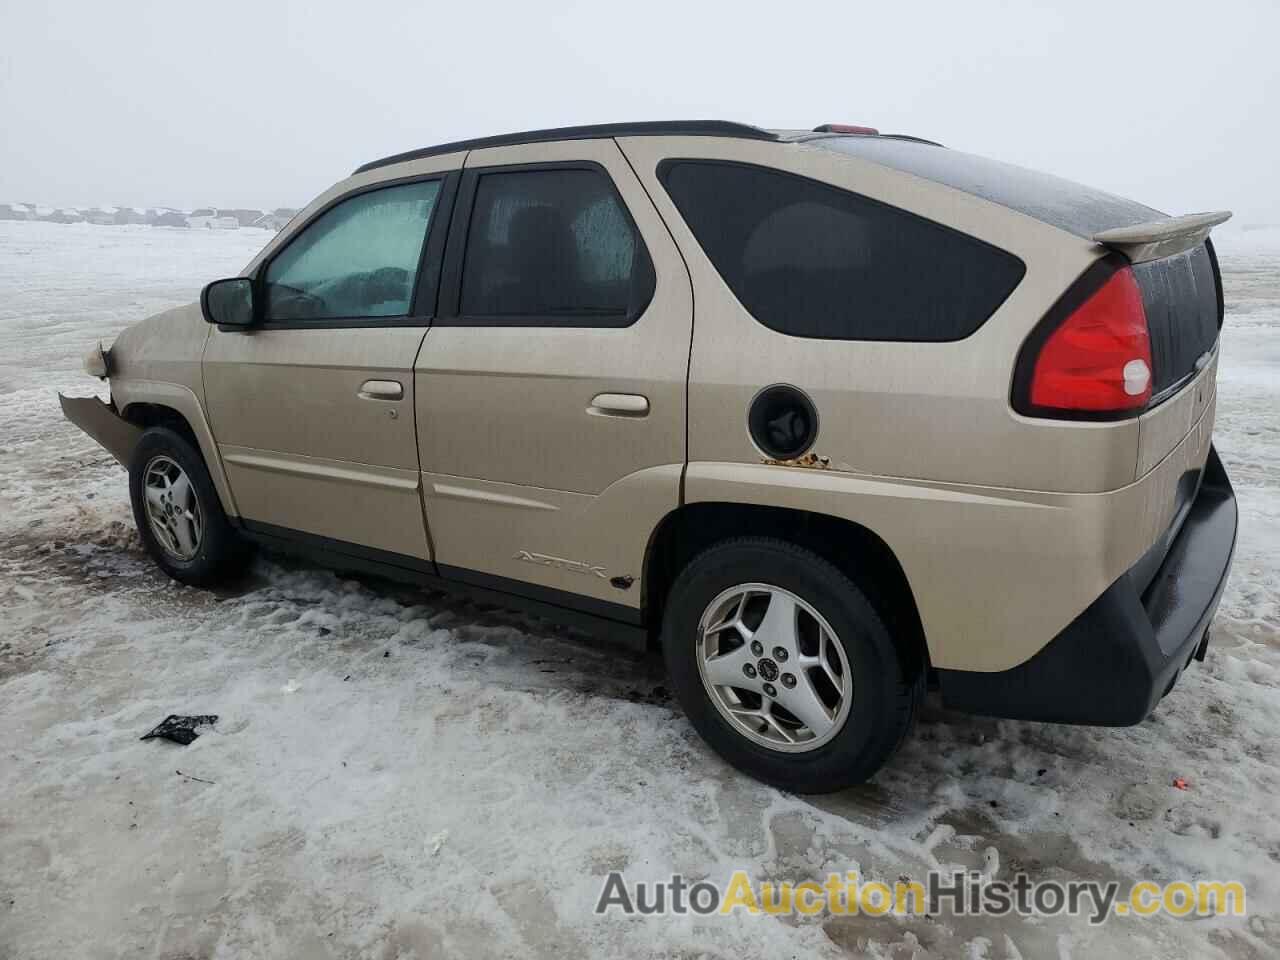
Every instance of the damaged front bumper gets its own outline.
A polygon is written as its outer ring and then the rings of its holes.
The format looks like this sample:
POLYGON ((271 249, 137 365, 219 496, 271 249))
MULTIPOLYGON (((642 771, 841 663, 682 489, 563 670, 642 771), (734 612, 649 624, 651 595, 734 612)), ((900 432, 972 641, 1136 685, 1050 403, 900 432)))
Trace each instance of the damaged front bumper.
POLYGON ((1234 550, 1239 516, 1231 484, 1216 451, 1211 448, 1203 475, 1180 528, 1171 531, 1170 542, 1153 548, 1165 552, 1142 560, 1122 576, 1048 644, 1026 662, 1008 670, 989 673, 946 669, 937 670, 943 702, 949 707, 973 713, 1024 720, 1115 726, 1138 724, 1147 717, 1193 659, 1204 659, 1209 637, 1208 631, 1223 591, 1234 550))
POLYGON ((64 416, 97 442, 127 469, 134 450, 142 433, 142 429, 122 418, 112 406, 95 397, 74 398, 59 394, 59 400, 64 416))

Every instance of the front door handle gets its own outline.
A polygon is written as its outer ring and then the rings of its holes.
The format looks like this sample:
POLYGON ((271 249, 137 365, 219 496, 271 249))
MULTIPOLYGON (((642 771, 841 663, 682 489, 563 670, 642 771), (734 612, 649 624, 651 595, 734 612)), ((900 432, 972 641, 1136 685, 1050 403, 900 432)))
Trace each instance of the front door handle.
POLYGON ((636 394, 602 393, 592 398, 591 404, 586 411, 589 415, 600 416, 642 418, 649 414, 649 401, 645 396, 636 394))
POLYGON ((401 400, 405 394, 401 382, 390 380, 367 380, 361 386, 358 396, 364 399, 391 401, 401 400))

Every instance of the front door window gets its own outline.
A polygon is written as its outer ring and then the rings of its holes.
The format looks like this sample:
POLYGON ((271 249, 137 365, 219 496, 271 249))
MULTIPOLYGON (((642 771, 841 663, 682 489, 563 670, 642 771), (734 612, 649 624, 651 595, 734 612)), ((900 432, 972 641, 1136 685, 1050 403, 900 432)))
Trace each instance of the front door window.
POLYGON ((440 188, 439 179, 378 189, 353 196, 328 210, 299 234, 271 261, 265 277, 266 321, 292 321, 400 317, 410 314, 426 234, 440 188))

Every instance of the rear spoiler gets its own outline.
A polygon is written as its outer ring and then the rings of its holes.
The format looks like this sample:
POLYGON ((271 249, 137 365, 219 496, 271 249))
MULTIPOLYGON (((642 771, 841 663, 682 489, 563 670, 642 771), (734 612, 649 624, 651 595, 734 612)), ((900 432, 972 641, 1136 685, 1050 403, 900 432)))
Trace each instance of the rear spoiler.
POLYGON ((1094 234, 1092 240, 1122 253, 1134 264, 1174 255, 1193 248, 1204 242, 1212 228, 1225 222, 1232 216, 1231 211, 1217 211, 1173 217, 1107 230, 1094 234))

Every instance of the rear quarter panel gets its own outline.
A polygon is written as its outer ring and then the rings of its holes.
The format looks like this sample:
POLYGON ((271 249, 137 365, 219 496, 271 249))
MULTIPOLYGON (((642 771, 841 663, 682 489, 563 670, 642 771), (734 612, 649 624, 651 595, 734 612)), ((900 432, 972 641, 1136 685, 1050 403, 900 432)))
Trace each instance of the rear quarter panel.
MULTIPOLYGON (((1031 657, 1132 565, 1169 524, 1177 482, 1190 463, 1204 463, 1208 433, 1194 430, 1137 483, 1141 424, 1050 421, 1019 416, 1009 405, 1013 368, 1024 338, 1059 297, 1104 251, 1096 244, 974 196, 865 161, 799 145, 688 138, 633 138, 621 143, 685 255, 694 286, 695 317, 689 393, 689 456, 684 499, 768 504, 844 517, 877 533, 896 554, 913 589, 934 666, 991 671, 1007 669, 1031 657), (959 342, 930 344, 800 339, 775 332, 749 316, 702 251, 658 180, 657 167, 666 158, 707 158, 764 164, 847 189, 963 231, 1020 257, 1027 268, 1023 281, 978 331, 959 342), (778 381, 800 386, 815 400, 821 424, 814 452, 830 460, 827 470, 768 465, 750 440, 746 425, 749 403, 761 387, 778 381)), ((1194 411, 1183 409, 1177 416, 1186 428, 1194 411)))
POLYGON ((1136 421, 1114 424, 1052 422, 1021 417, 1011 410, 1009 395, 1015 357, 1029 331, 1067 287, 1104 251, 1098 246, 1022 214, 947 187, 861 160, 797 144, 699 138, 623 138, 620 142, 683 251, 695 288, 695 319, 689 395, 689 460, 759 463, 762 458, 746 432, 746 411, 757 390, 771 383, 791 383, 810 393, 819 411, 821 430, 815 450, 839 469, 855 473, 1046 491, 1089 492, 1114 489, 1134 480, 1138 440, 1136 421), (1018 287, 978 331, 963 340, 947 343, 921 343, 819 340, 787 336, 756 322, 730 291, 696 241, 658 180, 657 165, 665 158, 719 159, 771 166, 855 192, 953 227, 1019 256, 1027 271, 1018 287))
POLYGON ((917 604, 933 667, 981 671, 1005 670, 1029 659, 1136 562, 1172 521, 1178 484, 1186 472, 1202 468, 1209 450, 1214 411, 1212 401, 1196 425, 1161 463, 1140 480, 1104 493, 1055 493, 860 475, 841 471, 793 468, 741 462, 691 462, 686 470, 686 502, 731 502, 764 504, 842 517, 872 530, 888 544, 898 558, 917 604))

